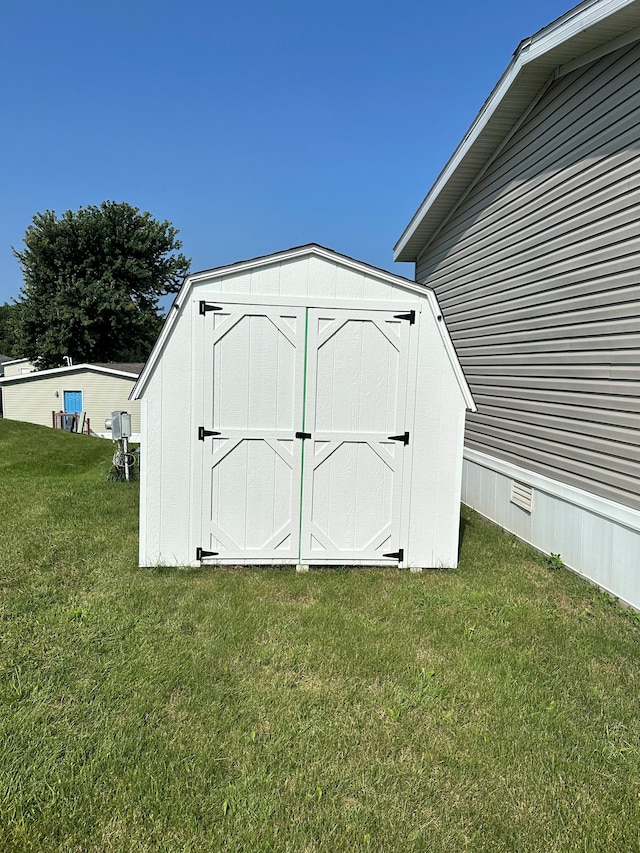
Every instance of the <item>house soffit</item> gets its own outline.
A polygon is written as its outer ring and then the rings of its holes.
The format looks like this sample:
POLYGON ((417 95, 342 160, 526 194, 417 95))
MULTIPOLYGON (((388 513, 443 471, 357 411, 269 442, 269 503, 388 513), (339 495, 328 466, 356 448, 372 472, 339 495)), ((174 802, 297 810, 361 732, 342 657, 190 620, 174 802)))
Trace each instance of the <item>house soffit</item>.
POLYGON ((461 197, 470 187, 532 104, 554 79, 562 74, 563 68, 609 45, 611 50, 617 49, 619 40, 640 27, 640 0, 587 0, 519 45, 512 60, 471 126, 395 246, 394 257, 395 261, 414 262, 429 244, 461 197))

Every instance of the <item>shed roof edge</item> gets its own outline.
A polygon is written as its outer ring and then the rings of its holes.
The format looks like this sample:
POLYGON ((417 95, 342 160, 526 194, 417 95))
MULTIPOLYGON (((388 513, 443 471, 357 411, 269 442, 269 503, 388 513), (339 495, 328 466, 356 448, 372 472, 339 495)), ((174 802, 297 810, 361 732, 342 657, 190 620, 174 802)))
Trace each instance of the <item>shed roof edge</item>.
POLYGON ((308 255, 315 255, 330 261, 339 263, 365 274, 374 276, 388 283, 422 295, 433 291, 429 287, 397 274, 357 260, 315 243, 311 243, 270 254, 199 272, 189 274, 185 279, 176 297, 144 368, 129 396, 131 400, 139 399, 142 394, 163 347, 170 334, 184 300, 194 284, 223 277, 230 274, 236 274, 245 270, 257 268, 308 255))

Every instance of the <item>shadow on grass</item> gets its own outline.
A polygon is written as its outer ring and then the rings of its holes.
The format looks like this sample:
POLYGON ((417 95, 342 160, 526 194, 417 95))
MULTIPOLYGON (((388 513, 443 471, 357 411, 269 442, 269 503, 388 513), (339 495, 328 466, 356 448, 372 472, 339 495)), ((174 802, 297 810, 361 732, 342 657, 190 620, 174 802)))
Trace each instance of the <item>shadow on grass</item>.
POLYGON ((243 574, 290 573, 302 578, 309 574, 336 574, 377 573, 381 571, 388 573, 400 573, 408 570, 394 565, 348 565, 340 564, 328 565, 320 564, 310 566, 308 572, 295 572, 295 564, 287 564, 267 565, 255 564, 229 565, 204 564, 200 567, 188 566, 159 566, 139 567, 141 571, 151 572, 161 577, 189 577, 197 579, 213 574, 230 574, 234 575, 243 574))
POLYGON ((459 537, 458 556, 459 561, 461 556, 463 546, 465 533, 468 525, 468 522, 462 514, 460 518, 459 531, 459 537))

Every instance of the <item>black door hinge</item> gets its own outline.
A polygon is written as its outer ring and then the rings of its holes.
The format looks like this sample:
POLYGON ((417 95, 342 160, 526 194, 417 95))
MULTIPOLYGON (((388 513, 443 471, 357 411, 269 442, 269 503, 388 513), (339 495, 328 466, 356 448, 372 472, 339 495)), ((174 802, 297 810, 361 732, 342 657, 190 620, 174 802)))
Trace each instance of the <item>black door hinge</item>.
POLYGON ((211 436, 221 435, 220 432, 210 430, 206 430, 202 425, 198 429, 198 440, 204 441, 206 437, 211 436))
POLYGON ((201 300, 199 303, 199 314, 204 316, 207 312, 214 311, 219 311, 223 310, 222 306, 218 306, 208 302, 201 300))
POLYGON ((301 439, 311 439, 313 434, 305 432, 299 432, 301 431, 295 433, 295 437, 301 439))
POLYGON ((402 434, 388 437, 388 440, 401 441, 406 447, 409 443, 409 433, 410 432, 406 431, 402 434))
POLYGON ((196 560, 201 561, 206 558, 211 557, 218 556, 220 552, 214 552, 205 550, 200 547, 196 548, 196 560))
POLYGON ((401 548, 396 552, 381 555, 384 557, 398 560, 398 562, 403 562, 404 558, 404 549, 401 548))
POLYGON ((415 323, 415 315, 416 313, 414 309, 410 311, 402 314, 394 315, 394 318, 404 320, 408 320, 411 325, 415 323))

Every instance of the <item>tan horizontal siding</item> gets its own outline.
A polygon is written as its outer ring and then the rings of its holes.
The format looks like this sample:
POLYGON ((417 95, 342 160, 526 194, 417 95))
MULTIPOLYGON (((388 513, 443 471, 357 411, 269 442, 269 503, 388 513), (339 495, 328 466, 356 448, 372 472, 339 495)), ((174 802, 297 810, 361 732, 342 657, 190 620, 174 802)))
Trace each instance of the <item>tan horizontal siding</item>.
POLYGON ((640 509, 640 42, 591 63, 554 83, 466 196, 416 265, 416 279, 434 287, 479 411, 468 417, 466 446, 640 509))
POLYGON ((577 380, 571 382, 553 377, 544 378, 540 377, 504 377, 494 381, 489 387, 486 381, 477 385, 478 393, 486 393, 489 388, 493 397, 513 396, 517 399, 538 399, 540 411, 543 411, 547 400, 555 402, 561 399, 570 400, 575 406, 583 405, 593 408, 606 408, 613 405, 618 411, 640 412, 640 395, 638 391, 640 383, 602 382, 597 381, 577 380))
POLYGON ((535 238, 546 226, 553 228, 563 223, 570 228, 575 217, 603 204, 602 192, 606 201, 612 200, 634 187, 627 182, 638 182, 634 168, 635 152, 632 147, 638 138, 639 116, 624 136, 618 136, 616 150, 610 151, 610 143, 606 143, 606 155, 599 159, 593 151, 591 159, 586 162, 578 160, 571 168, 553 171, 541 177, 542 184, 533 187, 523 182, 515 184, 512 191, 487 208, 485 216, 479 217, 475 228, 457 241, 451 238, 448 249, 438 244, 438 251, 424 257, 420 263, 422 272, 444 277, 455 270, 460 263, 459 252, 464 251, 471 263, 478 258, 491 256, 493 250, 509 243, 515 232, 519 233, 522 239, 535 238), (450 248, 455 248, 457 252, 449 254, 450 248), (495 230, 500 222, 500 234, 495 230))
POLYGON ((499 325, 508 331, 515 331, 517 327, 513 324, 520 322, 530 323, 535 317, 557 326, 566 325, 569 321, 579 319, 582 323, 598 321, 617 320, 621 310, 628 311, 630 316, 636 315, 640 301, 640 287, 632 286, 599 294, 598 307, 594 309, 594 294, 560 299, 547 299, 542 303, 531 296, 524 300, 509 300, 494 306, 493 313, 482 307, 468 306, 465 311, 454 312, 448 319, 448 327, 452 333, 461 330, 471 329, 486 322, 490 318, 494 321, 492 325, 499 325))
MULTIPOLYGON (((575 443, 575 434, 583 436, 586 422, 591 425, 584 446, 588 446, 589 439, 611 441, 609 424, 599 422, 602 413, 595 409, 584 407, 571 409, 558 406, 541 413, 537 410, 533 428, 525 406, 508 408, 487 404, 483 413, 475 416, 476 429, 481 425, 488 424, 528 435, 532 428, 567 434, 571 443, 575 443)), ((624 455, 626 451, 619 449, 629 446, 636 447, 640 453, 640 428, 635 415, 627 413, 627 419, 622 418, 616 422, 617 432, 617 441, 613 444, 611 452, 615 455, 624 455)))
MULTIPOLYGON (((640 196, 640 176, 630 171, 634 164, 627 161, 617 172, 616 181, 612 186, 608 184, 608 174, 599 180, 603 185, 599 187, 591 187, 588 199, 584 201, 584 185, 580 187, 580 192, 564 193, 559 189, 557 203, 553 207, 554 212, 550 213, 550 201, 532 210, 521 199, 518 208, 518 218, 510 233, 502 234, 498 240, 492 240, 490 234, 483 236, 477 235, 467 252, 467 262, 458 257, 455 264, 442 265, 433 273, 434 281, 450 277, 452 273, 477 278, 477 274, 497 273, 504 269, 505 258, 514 239, 518 240, 519 254, 517 262, 524 263, 536 254, 542 237, 550 252, 559 247, 578 232, 579 240, 605 233, 617 224, 610 222, 610 217, 617 214, 623 223, 637 219, 637 203, 640 196)), ((453 291, 460 288, 451 286, 446 291, 453 296, 453 291)), ((500 219, 504 219, 505 211, 501 211, 500 219)), ((640 135, 640 121, 636 130, 640 135)))
MULTIPOLYGON (((470 231, 470 240, 463 258, 465 247, 460 246, 444 261, 430 255, 419 262, 418 270, 421 276, 427 275, 447 293, 460 289, 461 283, 450 276, 455 272, 464 275, 483 271, 485 266, 500 259, 499 252, 516 244, 525 252, 541 242, 547 243, 554 236, 559 237, 576 232, 585 221, 595 222, 602 208, 591 208, 591 216, 587 213, 592 201, 588 180, 582 184, 582 200, 573 197, 568 204, 566 183, 569 170, 553 173, 555 200, 549 192, 549 188, 543 185, 537 189, 546 196, 541 210, 530 210, 538 197, 529 198, 525 183, 514 187, 515 200, 510 211, 505 199, 496 201, 495 220, 491 230, 485 229, 485 222, 480 219, 470 231), (557 221, 560 215, 565 217, 564 229, 557 221)), ((622 186, 614 185, 614 193, 618 192, 618 208, 624 212, 625 192, 637 189, 635 158, 626 162, 618 178, 622 186)), ((626 144, 632 147, 640 134, 640 98, 639 94, 633 130, 626 144)), ((588 161, 582 160, 576 154, 576 162, 572 169, 582 171, 588 168, 588 161)), ((612 152, 606 152, 600 167, 608 171, 612 152)), ((603 196, 611 206, 615 206, 615 197, 608 196, 605 189, 603 196)))
MULTIPOLYGON (((524 318, 508 322, 488 323, 484 317, 461 328, 457 327, 455 322, 448 324, 454 343, 463 338, 467 340, 476 337, 483 339, 494 335, 497 343, 516 343, 527 338, 551 341, 559 337, 576 338, 584 336, 593 336, 596 331, 610 335, 625 334, 633 334, 638 331, 638 321, 637 316, 616 317, 612 310, 595 307, 572 315, 570 311, 555 315, 548 314, 549 322, 541 322, 540 317, 532 321, 524 318)), ((627 303, 623 308, 625 315, 638 309, 639 302, 627 303)))
POLYGON ((551 351, 547 348, 543 351, 527 353, 527 363, 523 365, 522 354, 511 350, 503 353, 492 353, 489 361, 485 355, 474 353, 471 347, 464 359, 468 376, 474 372, 487 375, 498 370, 508 375, 511 369, 525 373, 536 371, 552 364, 560 374, 565 370, 571 372, 574 368, 579 369, 586 366, 593 366, 595 370, 625 371, 629 370, 634 371, 636 378, 640 359, 640 352, 636 349, 621 350, 614 352, 604 349, 600 350, 591 348, 585 350, 551 351))
POLYGON ((520 288, 514 288, 504 292, 497 301, 495 295, 478 297, 471 306, 468 301, 458 304, 449 305, 449 323, 464 321, 467 317, 480 316, 491 316, 511 312, 526 311, 537 311, 542 317, 546 313, 558 312, 567 308, 576 310, 592 307, 594 292, 598 293, 600 306, 615 305, 636 300, 638 296, 637 284, 638 270, 628 274, 628 281, 620 281, 619 277, 604 282, 599 278, 600 287, 594 282, 583 282, 573 285, 564 285, 554 290, 546 290, 544 306, 540 304, 539 294, 535 290, 535 285, 530 285, 524 294, 520 288))
POLYGON ((538 399, 525 399, 521 396, 517 399, 512 397, 494 396, 479 393, 474 399, 483 414, 492 417, 514 419, 525 425, 535 422, 543 422, 546 417, 564 420, 569 419, 582 422, 581 433, 586 434, 606 434, 610 439, 612 434, 611 427, 615 428, 616 436, 619 428, 624 436, 626 431, 638 429, 638 413, 634 411, 626 411, 609 407, 601 407, 585 405, 574 405, 563 400, 547 401, 542 415, 538 399))
MULTIPOLYGON (((565 272, 573 270, 578 260, 581 266, 593 266, 596 273, 604 255, 607 263, 612 255, 622 256, 626 263, 634 263, 630 258, 636 257, 636 272, 640 262, 636 243, 640 220, 639 208, 640 194, 640 190, 630 195, 629 207, 619 211, 610 206, 609 214, 588 227, 579 228, 575 221, 560 237, 552 239, 547 229, 544 233, 546 253, 545 264, 540 266, 539 245, 524 249, 519 244, 517 257, 508 249, 496 250, 490 261, 484 260, 476 269, 470 264, 459 277, 460 284, 470 284, 482 291, 478 308, 496 306, 496 295, 503 311, 520 302, 525 305, 527 296, 536 296, 526 278, 527 274, 534 272, 536 283, 541 273, 549 280, 549 299, 567 298, 564 292, 568 285, 562 278, 561 286, 554 288, 553 277, 561 278, 565 272), (516 273, 524 278, 516 287, 495 291, 495 277, 511 279, 516 273), (490 279, 492 280, 485 290, 484 285, 490 279)), ((590 282, 577 282, 574 287, 582 286, 586 296, 602 283, 592 275, 590 282)), ((467 306, 457 287, 457 295, 451 294, 452 311, 455 306, 460 314, 467 306)))
POLYGON ((609 473, 606 469, 597 469, 592 463, 584 464, 567 460, 563 457, 552 454, 547 449, 531 448, 523 455, 521 447, 517 447, 507 441, 495 441, 490 437, 483 436, 479 442, 473 434, 468 431, 465 438, 465 447, 491 455, 564 483, 636 509, 640 509, 640 498, 637 491, 637 477, 626 477, 609 473))
POLYGON ((637 493, 636 485, 638 478, 638 466, 630 462, 625 472, 611 471, 611 456, 598 456, 594 454, 574 451, 570 456, 567 451, 567 446, 557 442, 545 442, 544 446, 532 442, 526 443, 514 439, 514 435, 503 431, 498 435, 490 434, 487 430, 477 431, 472 424, 468 427, 466 444, 489 452, 493 448, 498 449, 513 461, 521 460, 515 464, 522 465, 523 461, 530 462, 546 463, 562 472, 571 472, 584 489, 584 482, 623 489, 627 493, 637 493))
MULTIPOLYGON (((479 276, 466 283, 465 288, 478 286, 478 296, 481 298, 490 293, 489 289, 501 282, 507 296, 514 287, 522 288, 531 285, 537 288, 538 293, 542 291, 553 293, 560 287, 580 284, 589 285, 597 292, 600 284, 614 283, 613 278, 636 273, 640 270, 640 254, 636 242, 632 239, 626 246, 616 249, 617 241, 610 241, 613 248, 609 255, 587 257, 585 252, 578 252, 561 268, 555 259, 550 260, 544 254, 540 259, 539 268, 528 271, 518 270, 519 275, 517 280, 512 277, 512 273, 507 270, 481 281, 479 276)), ((517 255, 518 249, 516 244, 513 249, 514 265, 517 265, 517 255)), ((494 292, 496 304, 500 303, 500 288, 494 292)), ((449 294, 442 292, 436 284, 435 289, 441 293, 441 299, 448 298, 449 294)), ((457 293, 464 294, 465 290, 462 286, 456 289, 457 293)), ((541 246, 545 245, 543 239, 541 246)))
MULTIPOLYGON (((477 236, 492 226, 492 214, 512 213, 519 204, 535 204, 574 178, 579 184, 595 176, 581 177, 582 169, 594 166, 596 161, 621 150, 636 137, 638 97, 636 77, 640 48, 637 44, 618 59, 630 65, 623 77, 614 74, 603 91, 599 78, 607 72, 602 61, 594 83, 586 88, 580 85, 581 76, 571 75, 550 91, 507 147, 486 172, 466 202, 451 219, 438 249, 445 254, 461 239, 463 246, 471 239, 468 228, 469 220, 476 217, 480 220, 477 236), (547 105, 550 101, 556 104, 555 112, 562 117, 561 124, 547 120, 547 105), (561 89, 564 81, 568 88, 561 89)), ((430 251, 431 264, 438 256, 430 251)))
MULTIPOLYGON (((552 376, 546 383, 539 382, 530 387, 526 387, 525 383, 506 379, 491 383, 471 383, 475 399, 476 394, 491 398, 493 402, 505 398, 537 402, 539 411, 543 411, 547 405, 555 405, 563 402, 576 407, 584 406, 595 409, 612 409, 618 412, 633 412, 640 413, 640 398, 635 392, 628 395, 616 395, 608 390, 603 394, 593 393, 586 394, 581 390, 576 389, 572 383, 551 383, 552 376)), ((469 415, 471 421, 474 415, 469 415)))
POLYGON ((31 378, 4 386, 2 390, 4 411, 4 418, 52 426, 52 411, 62 411, 64 407, 64 391, 81 391, 83 395, 83 409, 90 420, 92 432, 105 433, 104 421, 115 410, 125 410, 132 414, 132 432, 140 433, 140 401, 129 401, 128 396, 136 380, 85 370, 63 374, 39 377, 32 373, 31 378))
POLYGON ((525 449, 531 446, 531 440, 534 439, 536 446, 543 442, 547 451, 567 459, 575 459, 588 464, 593 463, 593 455, 597 454, 600 467, 628 475, 634 470, 636 477, 640 472, 640 446, 636 443, 640 435, 637 430, 621 431, 619 435, 626 435, 627 441, 612 442, 608 437, 604 438, 592 433, 583 437, 578 420, 569 422, 538 419, 532 423, 526 424, 506 419, 497 419, 485 415, 480 418, 476 418, 469 431, 471 435, 481 427, 483 435, 490 435, 498 439, 508 439, 512 445, 522 445, 525 449), (580 442, 576 442, 576 435, 581 437, 580 442), (569 429, 570 425, 576 429, 569 429))
POLYGON ((495 192, 500 196, 506 183, 535 177, 548 170, 553 170, 575 164, 575 152, 584 148, 589 155, 598 145, 600 133, 609 139, 608 128, 617 123, 618 134, 624 130, 626 117, 633 113, 637 91, 635 76, 640 49, 636 45, 630 49, 625 48, 610 57, 605 57, 601 62, 574 75, 572 79, 568 76, 555 85, 552 96, 542 100, 518 135, 512 141, 504 153, 484 175, 479 186, 485 195, 495 192))
MULTIPOLYGON (((479 383, 493 376, 499 381, 500 377, 508 377, 512 379, 531 381, 539 378, 546 385, 549 364, 553 364, 553 379, 562 382, 577 380, 589 384, 582 387, 586 391, 592 387, 592 380, 600 380, 599 385, 604 381, 608 393, 613 393, 614 387, 608 383, 613 379, 618 380, 622 383, 634 382, 632 393, 637 393, 639 376, 637 363, 633 364, 613 366, 609 364, 576 364, 575 362, 564 364, 557 360, 546 364, 503 364, 499 365, 466 363, 465 368, 467 379, 475 377, 479 383)), ((625 389, 625 384, 619 384, 620 389, 625 389)))
POLYGON ((465 271, 456 278, 456 287, 442 292, 443 296, 462 292, 470 283, 475 287, 490 286, 498 281, 510 280, 516 271, 521 277, 519 287, 545 278, 548 290, 559 286, 561 277, 568 276, 563 283, 576 283, 584 279, 571 278, 571 274, 580 268, 589 273, 587 280, 592 281, 615 272, 621 272, 631 267, 637 269, 640 264, 640 256, 636 240, 638 216, 635 210, 632 218, 629 214, 620 217, 620 227, 607 230, 606 225, 590 240, 580 229, 572 229, 570 240, 568 235, 557 245, 548 245, 547 236, 544 230, 540 236, 537 255, 530 255, 521 262, 519 236, 516 232, 511 248, 513 268, 503 264, 496 269, 487 264, 470 274, 465 271), (620 259, 624 264, 616 269, 610 265, 620 259), (544 256, 539 253, 541 245, 545 248, 544 256))
POLYGON ((482 358, 491 358, 503 355, 512 355, 525 361, 525 356, 559 353, 559 358, 564 358, 566 354, 606 350, 614 364, 619 359, 627 359, 629 353, 637 350, 639 343, 637 331, 633 329, 630 333, 606 334, 594 334, 592 329, 592 334, 569 338, 552 338, 552 345, 549 339, 513 339, 514 336, 506 336, 504 340, 499 342, 486 338, 464 338, 459 335, 456 347, 459 355, 464 357, 471 356, 482 358))

